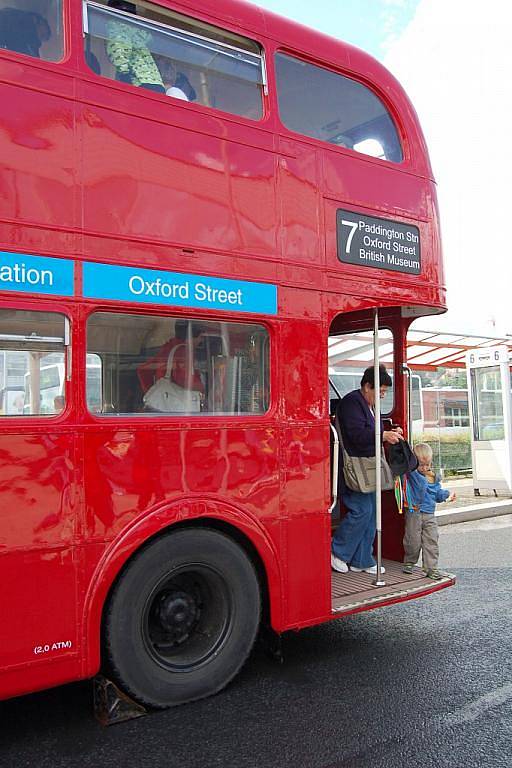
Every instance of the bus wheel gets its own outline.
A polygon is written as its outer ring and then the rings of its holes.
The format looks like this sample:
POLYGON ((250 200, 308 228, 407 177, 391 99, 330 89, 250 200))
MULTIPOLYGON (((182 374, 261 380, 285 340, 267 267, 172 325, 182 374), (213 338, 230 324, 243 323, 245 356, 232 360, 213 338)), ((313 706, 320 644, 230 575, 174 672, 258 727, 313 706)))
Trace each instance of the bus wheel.
POLYGON ((111 673, 127 692, 142 704, 162 708, 198 699, 215 693, 224 687, 237 673, 251 651, 259 625, 261 603, 259 583, 254 567, 243 549, 227 536, 214 530, 195 528, 173 532, 149 545, 129 563, 116 586, 107 608, 104 635, 106 657, 111 673))

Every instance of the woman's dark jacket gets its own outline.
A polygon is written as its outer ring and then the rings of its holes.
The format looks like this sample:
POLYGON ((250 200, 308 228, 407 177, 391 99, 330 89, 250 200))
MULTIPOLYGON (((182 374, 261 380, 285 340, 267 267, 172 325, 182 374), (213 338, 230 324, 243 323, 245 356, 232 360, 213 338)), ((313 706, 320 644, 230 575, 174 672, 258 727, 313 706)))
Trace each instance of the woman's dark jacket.
POLYGON ((375 456, 375 418, 360 390, 354 390, 342 398, 337 407, 337 417, 341 430, 342 437, 345 449, 350 456, 369 457, 375 456))

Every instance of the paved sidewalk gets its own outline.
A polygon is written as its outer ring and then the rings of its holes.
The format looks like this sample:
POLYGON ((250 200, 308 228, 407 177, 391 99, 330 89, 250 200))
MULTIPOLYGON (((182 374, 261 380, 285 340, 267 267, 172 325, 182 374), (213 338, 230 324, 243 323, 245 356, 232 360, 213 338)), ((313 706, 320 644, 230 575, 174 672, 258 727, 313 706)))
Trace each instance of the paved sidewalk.
POLYGON ((439 525, 462 522, 512 513, 512 498, 511 494, 499 491, 497 498, 491 490, 480 490, 480 496, 475 496, 471 477, 466 478, 448 478, 443 483, 443 487, 455 492, 458 496, 452 504, 445 503, 437 505, 436 518, 439 525))

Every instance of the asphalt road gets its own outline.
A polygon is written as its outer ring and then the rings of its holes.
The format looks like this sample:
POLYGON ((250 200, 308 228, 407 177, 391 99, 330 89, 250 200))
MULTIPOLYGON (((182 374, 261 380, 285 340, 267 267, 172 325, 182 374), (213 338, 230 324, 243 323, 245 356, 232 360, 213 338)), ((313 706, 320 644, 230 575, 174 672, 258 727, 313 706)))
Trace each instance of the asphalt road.
POLYGON ((362 614, 284 637, 285 665, 279 666, 257 650, 235 682, 217 697, 104 729, 92 717, 90 683, 76 684, 0 704, 0 767, 75 768, 126 766, 161 768, 272 768, 294 766, 317 768, 512 768, 512 620, 510 610, 512 516, 505 517, 444 527, 441 532, 442 566, 457 571, 458 586, 425 599, 362 614))

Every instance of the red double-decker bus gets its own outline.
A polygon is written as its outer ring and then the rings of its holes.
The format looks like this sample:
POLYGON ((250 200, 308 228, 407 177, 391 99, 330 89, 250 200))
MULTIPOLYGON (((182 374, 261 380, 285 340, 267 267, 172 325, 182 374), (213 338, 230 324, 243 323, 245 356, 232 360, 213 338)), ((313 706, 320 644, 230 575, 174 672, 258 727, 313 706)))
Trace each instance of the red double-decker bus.
POLYGON ((0 500, 0 615, 0 696, 4 698, 96 675, 102 667, 132 698, 157 708, 197 699, 222 689, 242 667, 261 625, 279 633, 430 593, 454 583, 450 575, 434 583, 418 569, 409 577, 401 573, 403 522, 390 492, 382 496, 382 552, 387 568, 385 585, 375 586, 366 573, 336 574, 330 568, 331 531, 339 516, 331 448, 329 369, 343 373, 338 382, 357 380, 364 365, 358 335, 371 329, 378 309, 380 358, 392 372, 394 384, 385 414, 406 430, 409 410, 404 339, 412 319, 446 309, 435 185, 415 112, 398 83, 375 60, 354 48, 236 0, 158 0, 152 1, 0 0, 0 191, 0 500))

